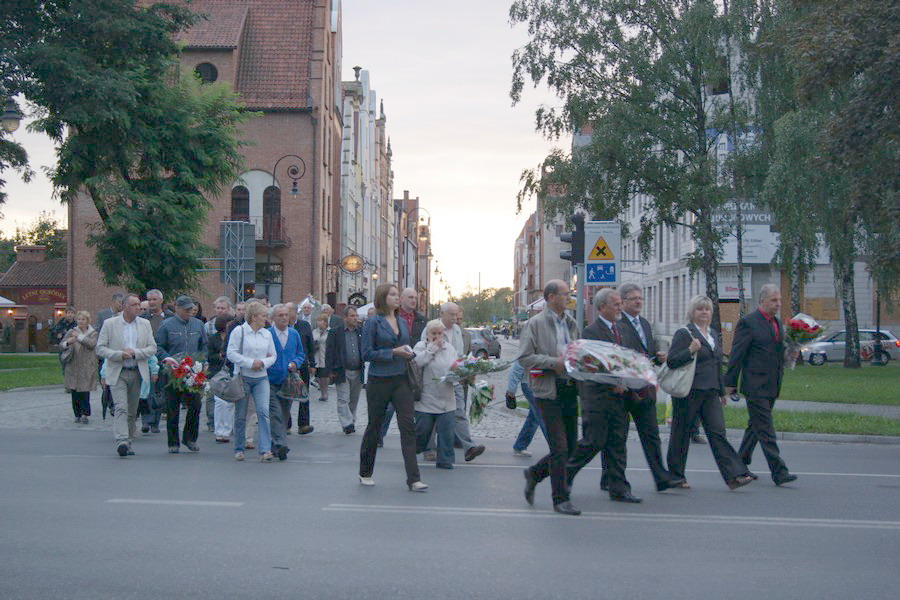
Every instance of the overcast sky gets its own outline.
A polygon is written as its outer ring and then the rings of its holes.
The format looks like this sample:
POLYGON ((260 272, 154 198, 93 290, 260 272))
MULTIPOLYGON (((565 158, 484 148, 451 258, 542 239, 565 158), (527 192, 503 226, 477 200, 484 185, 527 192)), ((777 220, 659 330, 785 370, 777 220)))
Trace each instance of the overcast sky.
MULTIPOLYGON (((534 111, 541 101, 555 102, 544 89, 527 93, 523 102, 512 108, 509 96, 512 51, 526 41, 524 27, 510 28, 508 21, 509 0, 343 0, 343 80, 352 80, 354 65, 369 70, 372 87, 384 102, 388 133, 392 142, 396 198, 408 189, 432 215, 434 256, 454 295, 477 286, 480 271, 482 288, 512 285, 514 240, 534 206, 533 201, 517 216, 515 199, 521 170, 537 165, 553 145, 534 131, 534 111)), ((54 200, 40 167, 54 163, 54 154, 50 144, 22 128, 14 135, 28 150, 38 178, 26 186, 12 172, 4 172, 9 196, 0 228, 8 235, 17 224, 27 224, 42 210, 53 210, 64 220, 66 211, 54 200)))

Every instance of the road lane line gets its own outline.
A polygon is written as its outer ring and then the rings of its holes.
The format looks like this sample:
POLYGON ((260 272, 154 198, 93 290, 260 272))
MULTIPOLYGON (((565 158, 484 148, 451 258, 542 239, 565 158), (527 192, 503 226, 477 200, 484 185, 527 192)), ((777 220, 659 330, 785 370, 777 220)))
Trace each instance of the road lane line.
MULTIPOLYGON (((871 529, 891 531, 900 531, 900 521, 794 518, 758 517, 734 515, 689 515, 673 513, 657 513, 635 514, 607 512, 583 512, 581 518, 593 520, 616 521, 639 521, 659 523, 678 523, 761 526, 782 526, 832 528, 871 529)), ((350 512, 442 516, 508 517, 523 518, 568 518, 551 511, 522 509, 500 509, 457 507, 425 507, 385 505, 330 504, 322 509, 329 512, 350 512)))
POLYGON ((116 498, 105 501, 106 503, 125 504, 139 504, 162 505, 194 506, 215 507, 240 507, 244 505, 244 502, 203 501, 169 500, 141 499, 131 499, 116 498))

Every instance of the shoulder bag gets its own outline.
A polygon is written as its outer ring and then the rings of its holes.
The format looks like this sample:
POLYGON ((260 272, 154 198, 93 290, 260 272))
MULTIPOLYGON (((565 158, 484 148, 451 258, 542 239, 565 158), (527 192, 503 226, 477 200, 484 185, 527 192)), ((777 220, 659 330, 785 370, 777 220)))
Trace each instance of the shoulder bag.
MULTIPOLYGON (((657 372, 659 387, 669 394, 674 398, 683 398, 689 396, 694 377, 696 368, 697 355, 694 354, 693 359, 688 363, 675 369, 669 368, 665 362, 660 366, 657 372)), ((691 337, 694 338, 689 329, 685 327, 691 337)))
POLYGON ((412 358, 407 361, 407 376, 414 401, 420 401, 421 399, 423 387, 423 371, 415 362, 412 358))
MULTIPOLYGON (((232 369, 228 368, 228 362, 210 380, 210 391, 213 395, 222 400, 231 403, 235 403, 241 400, 246 396, 242 376, 239 368, 237 368, 237 373, 233 374, 232 369)), ((241 325, 241 339, 239 353, 242 354, 244 338, 243 330, 241 325)), ((226 352, 226 361, 227 359, 227 350, 226 352)))

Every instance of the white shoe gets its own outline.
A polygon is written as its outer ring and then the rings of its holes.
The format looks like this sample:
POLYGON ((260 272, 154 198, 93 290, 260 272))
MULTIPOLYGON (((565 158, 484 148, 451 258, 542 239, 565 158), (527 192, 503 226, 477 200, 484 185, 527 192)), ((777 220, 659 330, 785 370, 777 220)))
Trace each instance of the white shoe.
POLYGON ((514 456, 523 457, 531 457, 532 453, 526 450, 514 450, 513 452, 514 456))
POLYGON ((420 481, 418 481, 409 485, 409 490, 415 492, 424 492, 428 489, 428 485, 420 481))
POLYGON ((361 485, 366 486, 374 486, 375 484, 374 480, 370 477, 367 477, 359 476, 359 481, 361 485))

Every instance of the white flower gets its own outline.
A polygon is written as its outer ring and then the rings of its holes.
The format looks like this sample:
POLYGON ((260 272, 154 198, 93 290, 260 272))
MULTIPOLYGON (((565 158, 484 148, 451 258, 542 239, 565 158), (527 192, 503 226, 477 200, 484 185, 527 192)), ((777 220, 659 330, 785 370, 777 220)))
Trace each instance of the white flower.
POLYGON ((200 373, 203 369, 203 364, 199 362, 195 362, 192 367, 191 370, 195 373, 200 373))

